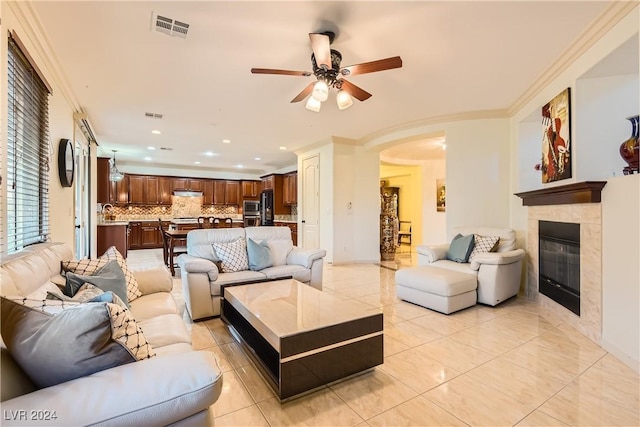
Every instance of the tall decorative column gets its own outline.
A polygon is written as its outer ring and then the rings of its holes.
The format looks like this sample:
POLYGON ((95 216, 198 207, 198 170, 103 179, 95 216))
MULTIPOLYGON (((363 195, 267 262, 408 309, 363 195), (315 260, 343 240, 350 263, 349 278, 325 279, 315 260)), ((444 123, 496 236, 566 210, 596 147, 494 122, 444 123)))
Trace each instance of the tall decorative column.
POLYGON ((388 194, 384 193, 380 195, 381 199, 380 228, 380 246, 381 260, 386 261, 394 260, 398 241, 399 223, 397 214, 398 208, 398 198, 396 194, 388 194))

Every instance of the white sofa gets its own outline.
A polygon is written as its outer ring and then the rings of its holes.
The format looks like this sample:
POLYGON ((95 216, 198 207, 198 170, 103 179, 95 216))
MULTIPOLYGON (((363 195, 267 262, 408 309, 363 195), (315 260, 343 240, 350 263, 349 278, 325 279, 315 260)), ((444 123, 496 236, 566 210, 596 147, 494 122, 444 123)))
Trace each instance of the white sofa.
MULTIPOLYGON (((142 295, 130 303, 130 311, 157 355, 151 358, 118 366, 45 388, 38 389, 13 359, 3 342, 1 350, 1 397, 3 414, 9 414, 3 418, 2 425, 59 425, 66 426, 95 425, 125 425, 148 426, 166 425, 193 416, 201 416, 219 397, 222 387, 222 373, 212 352, 192 350, 189 334, 171 294, 173 280, 165 266, 159 268, 133 272, 142 295), (46 422, 37 420, 38 411, 55 411, 56 418, 46 422)), ((58 243, 44 243, 30 246, 15 254, 4 257, 0 269, 0 291, 3 296, 28 296, 49 281, 58 284, 65 283, 61 273, 61 261, 73 259, 72 250, 66 245, 58 243)))
POLYGON ((522 262, 525 254, 524 250, 516 248, 516 236, 514 230, 507 228, 481 227, 458 227, 453 230, 453 234, 469 235, 474 233, 483 236, 500 236, 499 244, 495 252, 482 253, 475 256, 470 263, 459 263, 446 259, 446 254, 450 244, 428 245, 419 245, 416 249, 418 256, 418 265, 435 267, 468 274, 477 277, 477 302, 494 306, 518 294, 522 276, 522 262))
POLYGON ((322 281, 323 261, 326 251, 321 249, 307 250, 293 246, 290 227, 264 226, 258 227, 192 230, 187 234, 187 253, 180 256, 177 261, 181 271, 182 283, 187 310, 193 320, 197 320, 220 315, 221 295, 221 286, 292 276, 296 280, 322 290, 322 281), (275 265, 258 271, 246 270, 234 272, 220 272, 216 264, 219 260, 212 247, 213 243, 228 243, 241 239, 251 239, 257 242, 265 241, 269 246, 275 265))

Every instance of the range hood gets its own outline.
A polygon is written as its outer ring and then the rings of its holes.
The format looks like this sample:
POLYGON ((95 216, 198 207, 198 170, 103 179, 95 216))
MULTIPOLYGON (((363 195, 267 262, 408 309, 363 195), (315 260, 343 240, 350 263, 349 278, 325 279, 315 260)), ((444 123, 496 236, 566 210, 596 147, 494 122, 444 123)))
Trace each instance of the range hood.
POLYGON ((204 192, 194 191, 180 190, 176 190, 171 193, 175 196, 186 197, 202 197, 204 192))

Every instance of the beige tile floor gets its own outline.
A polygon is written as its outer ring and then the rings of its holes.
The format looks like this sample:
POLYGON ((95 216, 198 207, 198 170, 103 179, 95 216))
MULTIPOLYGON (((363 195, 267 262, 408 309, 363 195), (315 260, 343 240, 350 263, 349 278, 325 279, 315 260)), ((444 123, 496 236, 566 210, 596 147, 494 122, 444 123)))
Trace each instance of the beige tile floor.
MULTIPOLYGON (((425 426, 430 425, 469 426, 636 426, 640 425, 640 379, 639 375, 575 330, 534 303, 519 297, 492 308, 480 305, 447 316, 398 300, 395 296, 394 270, 415 264, 415 254, 403 253, 394 261, 376 265, 324 265, 323 290, 343 299, 351 299, 373 310, 383 309, 385 320, 385 363, 363 374, 321 389, 313 393, 281 405, 219 318, 193 323, 185 313, 185 322, 192 335, 193 348, 214 352, 224 373, 224 390, 211 411, 216 426, 425 426)), ((161 264, 161 250, 129 251, 129 264, 136 269, 161 264)), ((174 279, 174 293, 179 304, 184 307, 178 269, 178 277, 174 279)))

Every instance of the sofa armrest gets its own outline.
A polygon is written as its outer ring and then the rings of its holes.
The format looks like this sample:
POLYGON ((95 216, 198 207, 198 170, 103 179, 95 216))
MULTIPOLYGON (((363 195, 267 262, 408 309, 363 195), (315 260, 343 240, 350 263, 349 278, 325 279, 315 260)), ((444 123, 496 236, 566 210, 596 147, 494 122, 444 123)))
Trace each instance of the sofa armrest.
POLYGON ((15 415, 3 420, 2 426, 17 425, 57 425, 61 426, 102 424, 147 426, 166 425, 184 418, 207 408, 217 400, 222 388, 222 373, 213 354, 205 350, 165 355, 123 365, 37 391, 2 402, 3 413, 15 415), (39 415, 54 414, 56 419, 40 420, 39 415))
POLYGON ((525 252, 522 248, 503 252, 495 252, 481 253, 474 256, 470 263, 471 269, 477 271, 483 264, 494 265, 505 265, 514 263, 520 261, 524 258, 525 252))
POLYGON ((208 275, 210 281, 215 281, 218 277, 219 272, 215 263, 207 259, 185 254, 181 254, 177 260, 182 272, 183 271, 189 273, 203 273, 208 275))
POLYGON ((416 251, 420 257, 424 259, 427 263, 431 263, 439 260, 446 259, 446 254, 449 247, 448 242, 443 244, 431 245, 420 245, 416 247, 416 251))
POLYGON ((306 268, 311 268, 313 261, 326 257, 326 250, 320 249, 305 249, 294 247, 289 253, 286 260, 286 265, 300 265, 306 268))
POLYGON ((149 269, 132 271, 141 292, 144 295, 160 292, 171 292, 173 287, 173 283, 171 274, 165 266, 149 269))

